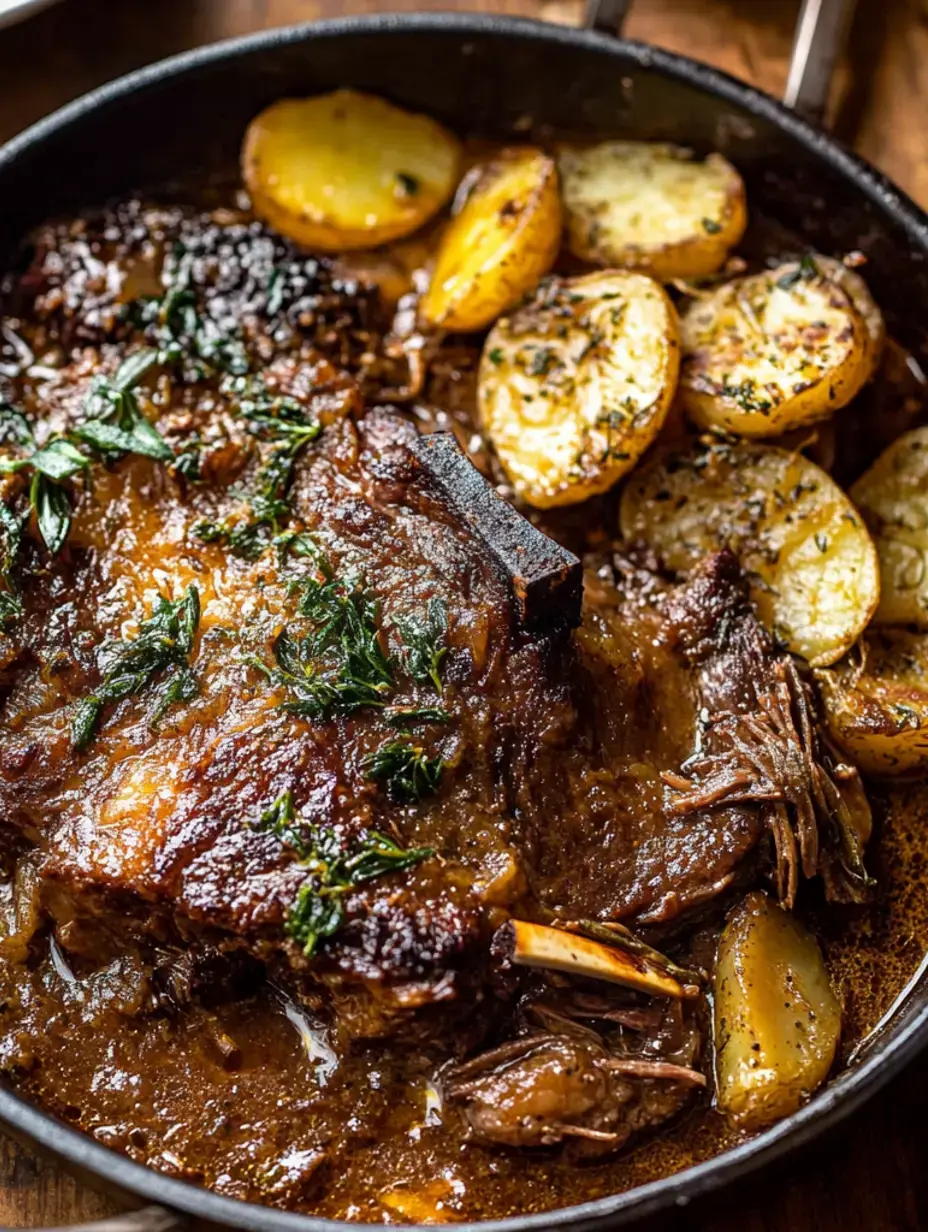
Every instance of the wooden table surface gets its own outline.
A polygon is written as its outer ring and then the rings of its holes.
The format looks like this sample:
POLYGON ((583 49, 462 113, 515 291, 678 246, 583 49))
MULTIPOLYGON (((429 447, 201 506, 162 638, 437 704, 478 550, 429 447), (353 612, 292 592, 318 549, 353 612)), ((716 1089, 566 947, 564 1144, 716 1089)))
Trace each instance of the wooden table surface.
MULTIPOLYGON (((373 0, 85 0, 67 0, 16 27, 0 31, 0 141, 88 88, 141 65, 188 47, 261 28, 349 12, 395 9, 448 8, 498 10, 571 23, 578 22, 582 0, 390 0, 384 6, 373 0)), ((904 1232, 928 1228, 928 1055, 845 1126, 785 1164, 720 1196, 651 1222, 645 1232, 683 1228, 691 1232, 904 1232)), ((885 171, 924 206, 928 208, 928 0, 860 0, 846 59, 837 77, 833 120, 839 134, 885 171)), ((718 65, 776 94, 783 86, 798 0, 635 0, 627 33, 718 65)), ((0 1225, 14 1227, 58 1226, 100 1218, 116 1210, 111 1202, 0 1137, 0 1225)))

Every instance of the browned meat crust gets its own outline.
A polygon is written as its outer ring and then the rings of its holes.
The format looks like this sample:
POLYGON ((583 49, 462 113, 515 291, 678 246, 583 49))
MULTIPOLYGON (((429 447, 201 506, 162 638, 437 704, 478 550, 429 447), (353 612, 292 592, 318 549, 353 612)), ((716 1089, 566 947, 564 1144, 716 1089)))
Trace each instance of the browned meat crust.
MULTIPOLYGON (((582 625, 526 618, 469 510, 425 482, 412 415, 381 404, 413 378, 375 290, 345 280, 241 216, 146 209, 133 202, 97 219, 44 230, 27 273, 7 288, 7 306, 34 360, 0 392, 24 408, 38 442, 86 422, 88 403, 127 357, 155 347, 160 355, 134 386, 141 413, 171 447, 173 462, 119 452, 68 481, 71 533, 54 563, 31 530, 16 569, 25 612, 1 645, 0 824, 38 886, 35 896, 65 952, 85 959, 126 953, 153 971, 133 1011, 179 1012, 208 985, 236 991, 268 974, 336 1024, 336 1046, 391 1032, 459 1057, 489 1037, 503 1044, 448 1080, 474 1134, 496 1143, 544 1145, 571 1138, 610 1149, 675 1112, 699 1083, 699 1027, 635 1000, 581 1005, 552 1027, 567 995, 563 980, 512 1015, 527 980, 495 968, 490 938, 509 919, 618 921, 651 928, 686 922, 739 880, 759 877, 777 856, 779 892, 790 901, 799 875, 822 875, 831 893, 860 885, 869 814, 851 769, 838 765, 817 732, 812 687, 757 623, 735 558, 720 554, 680 585, 614 554, 587 560, 582 625), (114 646, 133 643, 162 598, 175 604, 196 589, 199 612, 177 675, 177 645, 143 685, 113 694, 114 646), (312 691, 347 634, 314 605, 327 586, 377 676, 351 703, 312 691), (408 622, 440 621, 440 656, 415 668, 408 622), (373 772, 399 740, 416 754, 415 781, 373 772), (344 872, 358 854, 376 857, 370 877, 344 872), (642 1033, 633 1049, 609 1034, 615 1026, 642 1033), (284 463, 287 480, 259 496, 284 463), (90 728, 77 721, 96 696, 90 728)), ((23 506, 26 479, 4 477, 3 499, 23 506)))

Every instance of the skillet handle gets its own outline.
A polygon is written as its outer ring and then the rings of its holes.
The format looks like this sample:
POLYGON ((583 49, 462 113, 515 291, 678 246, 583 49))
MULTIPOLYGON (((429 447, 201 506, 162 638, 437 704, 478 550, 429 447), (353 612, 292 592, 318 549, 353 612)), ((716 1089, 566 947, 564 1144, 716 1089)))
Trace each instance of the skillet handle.
MULTIPOLYGON (((795 33, 783 102, 807 118, 821 124, 826 110, 834 70, 845 41, 857 0, 804 0, 795 33)), ((586 0, 585 25, 600 32, 620 36, 632 0, 586 0)))
POLYGON ((148 1206, 132 1212, 118 1215, 96 1222, 53 1229, 39 1229, 35 1232, 181 1232, 187 1225, 186 1219, 179 1214, 158 1206, 148 1206))

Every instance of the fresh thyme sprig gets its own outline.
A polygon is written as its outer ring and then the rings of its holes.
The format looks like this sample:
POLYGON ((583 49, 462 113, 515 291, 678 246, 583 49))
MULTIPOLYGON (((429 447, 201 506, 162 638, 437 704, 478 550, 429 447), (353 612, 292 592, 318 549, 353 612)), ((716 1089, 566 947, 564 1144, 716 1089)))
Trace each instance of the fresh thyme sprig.
POLYGON ((448 622, 446 605, 441 599, 434 598, 429 601, 425 619, 410 615, 397 616, 396 623, 405 644, 404 657, 405 666, 414 680, 420 683, 432 682, 438 694, 442 692, 440 669, 447 650, 446 641, 448 622))
POLYGON ((0 475, 31 471, 28 501, 30 509, 34 512, 39 533, 48 550, 54 555, 58 554, 66 539, 71 525, 71 510, 67 492, 61 483, 89 467, 91 461, 64 437, 54 437, 41 447, 34 446, 26 456, 18 458, 0 458, 0 475))
POLYGON ((4 503, 0 506, 0 565, 0 630, 17 620, 22 614, 22 601, 17 588, 12 578, 12 570, 19 552, 23 530, 23 523, 4 503))
POLYGON ((393 681, 391 663, 381 644, 378 623, 378 606, 357 578, 336 579, 327 561, 320 564, 321 578, 307 577, 296 583, 302 590, 298 611, 313 627, 303 637, 284 629, 274 645, 276 666, 270 667, 256 657, 248 660, 274 682, 284 686, 290 696, 285 708, 303 717, 326 720, 351 713, 365 706, 382 706, 393 681))
POLYGON ((73 443, 78 440, 107 458, 124 453, 133 453, 161 460, 174 458, 171 449, 141 412, 134 387, 158 359, 155 351, 140 351, 128 357, 112 377, 100 375, 94 378, 84 406, 86 418, 64 435, 53 436, 41 447, 36 445, 27 420, 17 409, 7 404, 0 408, 0 438, 30 449, 23 457, 0 458, 0 474, 30 471, 29 506, 34 513, 41 538, 50 552, 56 556, 66 540, 72 520, 69 498, 63 482, 88 469, 93 461, 73 443))
POLYGON ((149 719, 154 723, 175 703, 190 700, 198 694, 198 683, 188 661, 193 649, 200 618, 200 602, 197 587, 190 585, 180 600, 172 601, 159 597, 149 617, 140 624, 138 636, 130 641, 118 642, 109 648, 103 681, 94 694, 79 701, 73 709, 71 724, 72 745, 77 750, 85 749, 95 735, 105 706, 141 692, 159 675, 163 675, 149 719))
POLYGON ((135 324, 146 331, 148 338, 156 344, 159 362, 182 367, 186 376, 196 380, 207 378, 218 372, 235 375, 246 373, 249 367, 248 357, 238 332, 227 323, 220 324, 199 310, 195 288, 192 284, 194 256, 178 241, 165 264, 168 283, 163 296, 140 299, 129 306, 128 314, 135 324))
POLYGON ((71 434, 105 456, 127 453, 137 454, 161 461, 171 461, 174 457, 173 451, 158 431, 142 414, 135 388, 144 375, 160 362, 157 350, 148 349, 136 352, 127 357, 112 376, 98 375, 93 379, 88 396, 84 403, 85 419, 73 428, 71 434))
POLYGON ((308 876, 288 914, 286 930, 301 946, 306 957, 313 957, 322 941, 335 933, 345 921, 344 898, 355 888, 382 875, 403 870, 434 854, 431 848, 404 849, 387 836, 371 830, 348 849, 342 848, 335 832, 320 828, 302 829, 297 826, 292 793, 286 790, 261 816, 256 828, 273 834, 293 850, 308 876))
POLYGON ((403 740, 387 742, 365 759, 364 766, 368 778, 382 783, 391 799, 402 802, 414 802, 434 793, 440 784, 444 763, 440 757, 429 758, 422 747, 403 740))
POLYGON ((281 523, 290 515, 289 494, 297 456, 304 446, 317 438, 322 426, 307 414, 305 408, 293 398, 273 395, 259 376, 235 378, 227 383, 229 390, 239 396, 239 409, 254 436, 261 440, 274 442, 271 453, 258 472, 254 490, 249 499, 249 518, 238 523, 227 520, 220 522, 200 521, 193 532, 205 542, 221 542, 236 554, 249 559, 257 558, 279 532, 281 523))

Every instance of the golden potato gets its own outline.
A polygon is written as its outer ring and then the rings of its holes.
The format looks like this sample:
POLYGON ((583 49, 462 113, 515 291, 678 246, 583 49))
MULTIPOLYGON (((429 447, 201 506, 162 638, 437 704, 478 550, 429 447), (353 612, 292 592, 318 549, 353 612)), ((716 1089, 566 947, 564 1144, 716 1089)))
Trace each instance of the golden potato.
POLYGON ((879 598, 879 571, 875 547, 862 521, 844 492, 808 458, 767 445, 721 443, 667 449, 631 477, 621 497, 620 520, 623 537, 648 543, 670 569, 685 572, 706 554, 727 546, 738 555, 748 574, 753 600, 762 620, 789 648, 815 665, 833 664, 851 647, 870 620, 879 598))
POLYGON ((914 624, 928 630, 928 428, 922 427, 904 434, 886 449, 872 466, 851 488, 850 494, 873 535, 879 557, 881 574, 881 599, 874 620, 884 624, 914 624))
POLYGON ((831 668, 816 672, 831 738, 864 773, 880 777, 921 776, 928 772, 928 634, 888 628, 867 630, 860 643, 860 653, 849 656, 831 668))
POLYGON ((714 1016, 718 1108, 748 1130, 759 1130, 795 1112, 827 1077, 836 1053, 841 1031, 841 1010, 816 940, 792 916, 761 893, 754 892, 737 907, 720 937, 714 984, 714 1016))
POLYGON ((736 279, 691 302, 680 318, 683 353, 679 397, 688 416, 700 427, 748 437, 770 437, 825 418, 851 401, 872 374, 874 346, 868 325, 844 284, 834 280, 810 257, 766 272, 736 279))
POLYGON ((735 168, 719 154, 712 154, 703 161, 695 159, 690 151, 666 144, 620 141, 609 141, 584 149, 564 149, 559 156, 569 249, 577 257, 599 265, 638 269, 664 281, 704 276, 718 270, 743 234, 747 220, 744 184, 735 168))
POLYGON ((331 251, 372 247, 412 233, 450 199, 458 177, 462 153, 458 141, 433 119, 402 110, 381 99, 346 89, 306 99, 283 99, 264 110, 249 124, 242 150, 242 173, 256 213, 281 233, 306 246, 331 251))
POLYGON ((885 340, 885 323, 880 309, 873 298, 863 277, 838 259, 817 254, 813 259, 818 270, 827 278, 838 285, 846 293, 865 324, 869 343, 868 362, 871 376, 879 364, 885 340))
POLYGON ((460 205, 441 240, 430 285, 419 307, 424 322, 457 331, 480 331, 521 300, 551 268, 560 246, 562 215, 555 163, 540 150, 528 147, 504 150, 490 162, 477 167, 465 180, 460 205))
POLYGON ((518 496, 539 508, 576 503, 608 489, 632 467, 659 431, 672 401, 678 373, 679 351, 676 312, 660 284, 638 273, 615 271, 544 282, 531 302, 497 323, 486 340, 479 369, 478 398, 481 421, 518 496))

